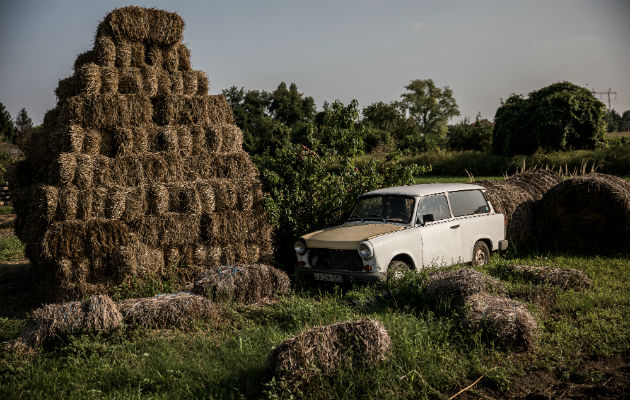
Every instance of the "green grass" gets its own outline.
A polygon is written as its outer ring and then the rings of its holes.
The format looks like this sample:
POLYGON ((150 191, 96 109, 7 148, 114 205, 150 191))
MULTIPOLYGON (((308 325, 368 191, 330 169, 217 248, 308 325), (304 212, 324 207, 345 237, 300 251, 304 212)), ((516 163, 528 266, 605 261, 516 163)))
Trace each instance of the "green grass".
POLYGON ((24 244, 15 236, 7 236, 9 237, 0 238, 0 261, 16 261, 24 258, 24 244))
MULTIPOLYGON (((287 398, 291 396, 328 399, 355 398, 387 399, 448 397, 480 376, 484 376, 483 384, 503 394, 510 390, 511 380, 534 370, 551 371, 560 379, 570 378, 586 360, 627 352, 630 348, 630 303, 628 258, 553 256, 530 256, 521 258, 509 254, 495 257, 485 271, 497 275, 504 263, 515 263, 579 268, 593 279, 594 287, 584 292, 564 291, 549 287, 558 300, 543 313, 527 299, 541 287, 507 280, 509 293, 527 303, 540 325, 538 344, 533 352, 520 354, 498 349, 482 341, 479 332, 471 332, 462 327, 458 316, 447 309, 436 310, 424 303, 421 295, 422 276, 413 276, 386 296, 387 289, 383 285, 357 286, 348 291, 314 288, 299 290, 271 305, 230 306, 224 311, 220 325, 201 323, 192 331, 154 331, 132 328, 123 328, 108 334, 75 336, 45 347, 32 356, 0 352, 0 398, 287 398), (349 366, 340 370, 335 376, 297 385, 282 381, 267 381, 264 376, 264 361, 273 347, 308 327, 364 317, 375 318, 384 324, 392 338, 393 352, 389 360, 376 367, 353 369, 349 366)), ((15 336, 24 323, 21 319, 0 318, 0 338, 6 340, 15 336)))

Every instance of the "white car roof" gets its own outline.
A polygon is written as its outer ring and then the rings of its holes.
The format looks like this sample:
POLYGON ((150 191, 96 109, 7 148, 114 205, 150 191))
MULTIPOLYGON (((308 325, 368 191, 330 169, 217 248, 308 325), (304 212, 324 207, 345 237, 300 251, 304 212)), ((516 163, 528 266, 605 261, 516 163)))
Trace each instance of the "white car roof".
POLYGON ((421 184, 384 188, 365 193, 364 195, 391 195, 395 194, 399 195, 418 196, 423 196, 450 191, 471 190, 477 189, 482 190, 486 190, 481 186, 472 184, 458 183, 435 183, 431 184, 421 184))

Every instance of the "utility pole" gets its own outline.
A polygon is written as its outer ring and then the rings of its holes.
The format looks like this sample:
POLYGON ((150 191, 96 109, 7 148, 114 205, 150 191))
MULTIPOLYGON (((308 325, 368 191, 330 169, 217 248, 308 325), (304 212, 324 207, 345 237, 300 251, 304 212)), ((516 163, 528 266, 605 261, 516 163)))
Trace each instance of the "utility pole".
POLYGON ((617 98, 617 92, 615 91, 613 92, 610 87, 608 90, 608 91, 603 92, 595 91, 593 88, 592 92, 594 96, 601 96, 603 100, 603 95, 607 95, 608 103, 608 108, 610 111, 611 107, 611 95, 614 94, 616 100, 617 98))

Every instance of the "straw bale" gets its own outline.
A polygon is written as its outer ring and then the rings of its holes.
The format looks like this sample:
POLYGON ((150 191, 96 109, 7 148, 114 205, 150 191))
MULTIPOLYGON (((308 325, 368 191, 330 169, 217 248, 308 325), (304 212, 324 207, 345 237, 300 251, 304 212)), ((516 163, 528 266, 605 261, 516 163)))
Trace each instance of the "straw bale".
POLYGON ((86 132, 81 126, 77 125, 70 125, 60 133, 59 138, 62 151, 70 153, 77 153, 82 152, 83 149, 84 139, 86 132))
POLYGON ((196 71, 198 76, 197 79, 197 95, 207 95, 209 91, 209 80, 207 74, 203 71, 196 71))
POLYGON ((116 156, 122 156, 131 155, 137 152, 136 150, 134 130, 130 127, 120 126, 115 129, 113 133, 114 144, 116 156))
POLYGON ((111 173, 111 167, 110 158, 102 155, 98 155, 93 157, 94 172, 93 176, 94 180, 93 182, 94 186, 98 187, 108 185, 112 182, 111 173))
POLYGON ((78 209, 78 190, 73 186, 62 186, 58 192, 59 204, 57 208, 58 216, 58 220, 72 220, 76 218, 78 209))
POLYGON ((152 98, 156 96, 158 92, 158 86, 157 69, 154 67, 144 67, 140 69, 142 80, 142 89, 145 95, 152 98))
POLYGON ((255 166, 251 161, 248 154, 243 149, 241 151, 223 156, 217 160, 219 165, 217 167, 221 176, 230 179, 253 179, 257 177, 258 173, 255 166))
POLYGON ((342 366, 351 364, 353 368, 372 367, 388 358, 391 352, 392 346, 391 340, 387 332, 380 322, 370 319, 335 323, 331 325, 315 327, 305 331, 295 337, 285 341, 274 348, 265 363, 265 369, 268 376, 272 376, 282 379, 300 381, 308 381, 316 376, 322 375, 327 376, 332 375, 342 366))
POLYGON ((221 148, 220 153, 236 153, 242 151, 243 137, 242 131, 236 125, 230 124, 221 124, 218 129, 219 129, 223 138, 222 142, 223 146, 221 148))
POLYGON ((95 38, 94 51, 94 56, 97 64, 103 67, 114 67, 116 62, 116 47, 114 43, 110 37, 106 36, 99 36, 95 38))
POLYGON ((146 64, 150 65, 155 68, 160 69, 162 68, 163 59, 162 55, 162 51, 160 47, 156 45, 151 45, 147 47, 146 56, 146 64))
POLYGON ((200 124, 207 127, 210 124, 229 123, 233 123, 233 115, 230 107, 223 95, 211 96, 181 96, 171 95, 159 100, 155 105, 156 109, 156 122, 160 125, 181 125, 200 124))
POLYGON ((517 249, 523 249, 535 245, 537 237, 536 220, 536 206, 537 202, 529 200, 517 205, 510 217, 510 221, 506 229, 506 236, 511 246, 517 249))
POLYGON ((102 137, 100 133, 95 130, 91 129, 84 132, 83 145, 83 152, 90 155, 96 155, 100 154, 101 149, 102 137))
POLYGON ((176 152, 178 149, 178 141, 179 135, 175 126, 165 126, 163 127, 159 127, 157 131, 157 149, 170 152, 176 152))
POLYGON ((588 289, 592 287, 592 281, 585 273, 579 270, 571 268, 556 268, 540 266, 514 265, 505 266, 503 271, 509 275, 517 277, 523 280, 538 284, 551 284, 559 287, 563 289, 573 289, 577 290, 588 289))
POLYGON ((201 265, 203 265, 207 263, 208 257, 208 247, 202 244, 197 244, 194 246, 193 253, 193 260, 194 264, 201 265))
MULTIPOLYGON (((91 218, 95 218, 104 219, 105 217, 108 199, 108 190, 104 187, 96 187, 90 191, 90 197, 92 201, 91 206, 91 218)), ((86 199, 88 198, 86 195, 86 199)))
POLYGON ((195 321, 211 318, 213 309, 212 304, 207 298, 185 292, 180 292, 173 294, 163 294, 148 298, 127 299, 119 302, 119 309, 123 316, 124 323, 130 325, 139 325, 149 328, 178 328, 183 329, 192 327, 195 321))
POLYGON ((217 211, 233 210, 237 206, 238 198, 237 183, 229 180, 218 179, 212 181, 213 190, 215 198, 215 207, 217 211))
POLYGON ((107 94, 105 95, 81 95, 75 96, 64 101, 61 104, 62 109, 61 116, 63 122, 69 124, 74 123, 82 126, 85 128, 93 128, 106 130, 115 128, 116 126, 135 125, 142 125, 151 122, 153 115, 153 110, 151 102, 146 96, 140 95, 121 95, 107 94))
POLYGON ((63 100, 76 95, 79 93, 79 85, 77 77, 73 75, 67 78, 60 80, 56 89, 55 90, 55 94, 58 100, 63 100))
POLYGON ((71 153, 61 153, 54 164, 52 165, 51 172, 50 180, 53 182, 57 182, 61 185, 67 185, 73 183, 75 176, 77 168, 77 162, 75 154, 71 153))
POLYGON ((92 186, 94 179, 94 157, 88 154, 78 154, 76 157, 76 162, 77 164, 75 181, 77 186, 84 188, 92 186))
POLYGON ((142 93, 143 85, 143 81, 140 69, 136 68, 126 68, 120 70, 119 75, 118 89, 119 93, 124 94, 135 94, 142 93))
POLYGON ((200 216, 198 215, 167 212, 161 215, 147 215, 137 220, 129 223, 133 230, 139 234, 147 245, 155 247, 176 246, 184 245, 193 243, 199 236, 200 226, 200 216))
POLYGON ((186 95, 193 95, 197 94, 197 87, 198 75, 196 71, 189 70, 182 73, 183 79, 183 93, 186 95))
POLYGON ((125 210, 125 206, 127 195, 127 187, 122 187, 116 186, 108 189, 107 199, 105 213, 106 218, 111 219, 121 219, 125 210))
POLYGON ((214 212, 215 208, 215 199, 214 192, 212 184, 206 181, 199 181, 196 183, 197 187, 197 191, 201 205, 201 211, 206 214, 214 212))
POLYGON ((179 71, 179 63, 178 44, 173 46, 167 47, 163 49, 163 57, 164 69, 168 71, 169 74, 173 74, 175 72, 179 71))
POLYGON ((180 253, 178 248, 176 247, 169 247, 164 250, 164 257, 165 265, 170 268, 177 267, 180 261, 180 253))
POLYGON ((132 50, 132 45, 129 41, 125 40, 117 40, 116 45, 116 55, 115 66, 118 68, 128 68, 131 66, 132 50))
POLYGON ((122 217, 125 221, 129 221, 134 220, 141 217, 147 213, 148 206, 147 201, 147 196, 145 188, 142 186, 134 187, 129 189, 126 195, 124 212, 122 217))
POLYGON ((180 156, 184 157, 188 157, 192 155, 193 139, 189 127, 184 125, 177 126, 177 139, 178 149, 180 156))
POLYGON ((167 188, 163 185, 152 185, 147 192, 147 201, 148 211, 152 214, 158 215, 162 215, 169 211, 169 193, 167 188))
POLYGON ((166 70, 160 68, 156 70, 156 75, 158 84, 157 95, 159 97, 166 97, 171 95, 171 90, 172 84, 170 76, 166 70))
POLYGON ((114 252, 112 259, 112 263, 117 266, 118 279, 122 282, 140 279, 159 279, 162 275, 165 266, 163 252, 161 249, 148 246, 134 238, 127 246, 122 246, 114 252))
POLYGON ((112 177, 119 181, 118 184, 125 186, 138 186, 144 184, 146 180, 142 160, 141 158, 134 155, 128 155, 114 158, 110 166, 112 177))
POLYGON ((101 74, 100 67, 93 63, 89 63, 80 67, 76 74, 78 79, 79 89, 79 93, 91 95, 100 93, 101 87, 101 74))
POLYGON ((180 95, 184 94, 184 86, 183 75, 181 71, 175 71, 175 72, 168 74, 170 75, 171 83, 171 94, 174 95, 180 95))
POLYGON ((150 42, 162 45, 170 46, 180 42, 183 38, 184 21, 180 16, 175 13, 154 9, 148 9, 147 14, 150 28, 147 39, 150 42))
POLYGON ((118 85, 119 79, 118 68, 111 66, 113 67, 101 67, 101 90, 102 94, 116 94, 118 91, 118 85))
POLYGON ((178 62, 180 71, 192 71, 191 62, 191 55, 190 51, 186 45, 182 43, 176 44, 179 60, 178 62))
POLYGON ((570 251, 589 254, 607 254, 620 252, 625 253, 630 252, 630 183, 618 177, 602 174, 589 174, 565 180, 548 191, 541 200, 539 222, 541 246, 551 250, 570 251))
POLYGON ((261 264, 238 264, 236 265, 224 265, 199 273, 195 279, 193 292, 217 300, 228 300, 246 304, 252 304, 286 294, 290 288, 290 281, 286 273, 269 265, 261 264))
POLYGON ((56 277, 60 282, 61 286, 67 291, 73 291, 77 289, 76 285, 87 281, 90 271, 89 263, 86 259, 78 260, 74 262, 68 259, 63 259, 56 263, 56 277))
POLYGON ((80 220, 87 220, 91 218, 93 213, 92 208, 94 199, 93 198, 93 190, 89 189, 82 189, 84 190, 79 190, 77 195, 78 199, 77 212, 76 217, 80 220))
POLYGON ((465 324, 475 331, 481 329, 486 339, 501 347, 518 350, 531 350, 534 346, 537 323, 523 303, 504 297, 490 295, 486 293, 478 293, 466 298, 466 305, 465 324))
POLYGON ((505 289, 502 282, 485 274, 470 268, 458 268, 460 269, 450 270, 437 269, 429 274, 425 293, 436 301, 452 301, 454 305, 460 305, 464 303, 467 297, 483 292, 504 293, 505 289))
POLYGON ((147 14, 148 10, 141 7, 129 6, 116 9, 109 13, 99 25, 97 31, 97 36, 110 35, 118 40, 124 39, 142 41, 147 39, 151 28, 150 20, 147 14))
POLYGON ((37 187, 38 194, 35 196, 38 201, 39 215, 41 215, 46 222, 51 222, 55 218, 57 211, 59 199, 59 191, 57 187, 48 185, 42 185, 37 187))
POLYGON ((196 184, 194 183, 179 183, 177 184, 173 184, 168 186, 169 198, 169 211, 173 212, 198 214, 202 211, 202 207, 200 197, 197 191, 196 184))
POLYGON ((145 45, 141 42, 136 41, 131 43, 131 66, 134 67, 141 68, 146 66, 145 59, 145 45))
POLYGON ((122 316, 116 304, 107 295, 95 295, 82 302, 77 301, 60 304, 49 304, 33 311, 27 325, 18 338, 31 347, 37 347, 53 339, 79 333, 91 333, 107 331, 118 328, 122 322, 122 316))
POLYGON ((51 260, 65 258, 99 257, 111 253, 119 246, 126 245, 129 238, 129 231, 127 225, 119 221, 115 221, 96 219, 85 221, 64 221, 56 222, 48 226, 41 240, 42 254, 45 258, 51 260))
POLYGON ((223 252, 221 247, 217 246, 209 246, 207 252, 207 261, 208 265, 213 267, 217 267, 221 264, 221 260, 223 256, 222 254, 223 252))
POLYGON ((73 65, 73 68, 75 72, 83 65, 89 63, 96 63, 100 65, 102 65, 100 61, 97 59, 95 50, 89 50, 78 55, 73 65))

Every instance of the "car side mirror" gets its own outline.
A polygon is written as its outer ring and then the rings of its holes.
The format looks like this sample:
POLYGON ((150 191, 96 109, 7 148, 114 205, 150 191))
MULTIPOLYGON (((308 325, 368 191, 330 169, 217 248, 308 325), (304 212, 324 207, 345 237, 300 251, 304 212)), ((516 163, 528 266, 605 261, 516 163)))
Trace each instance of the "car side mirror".
POLYGON ((420 222, 423 227, 426 223, 430 222, 434 222, 434 218, 433 214, 423 214, 420 222))

